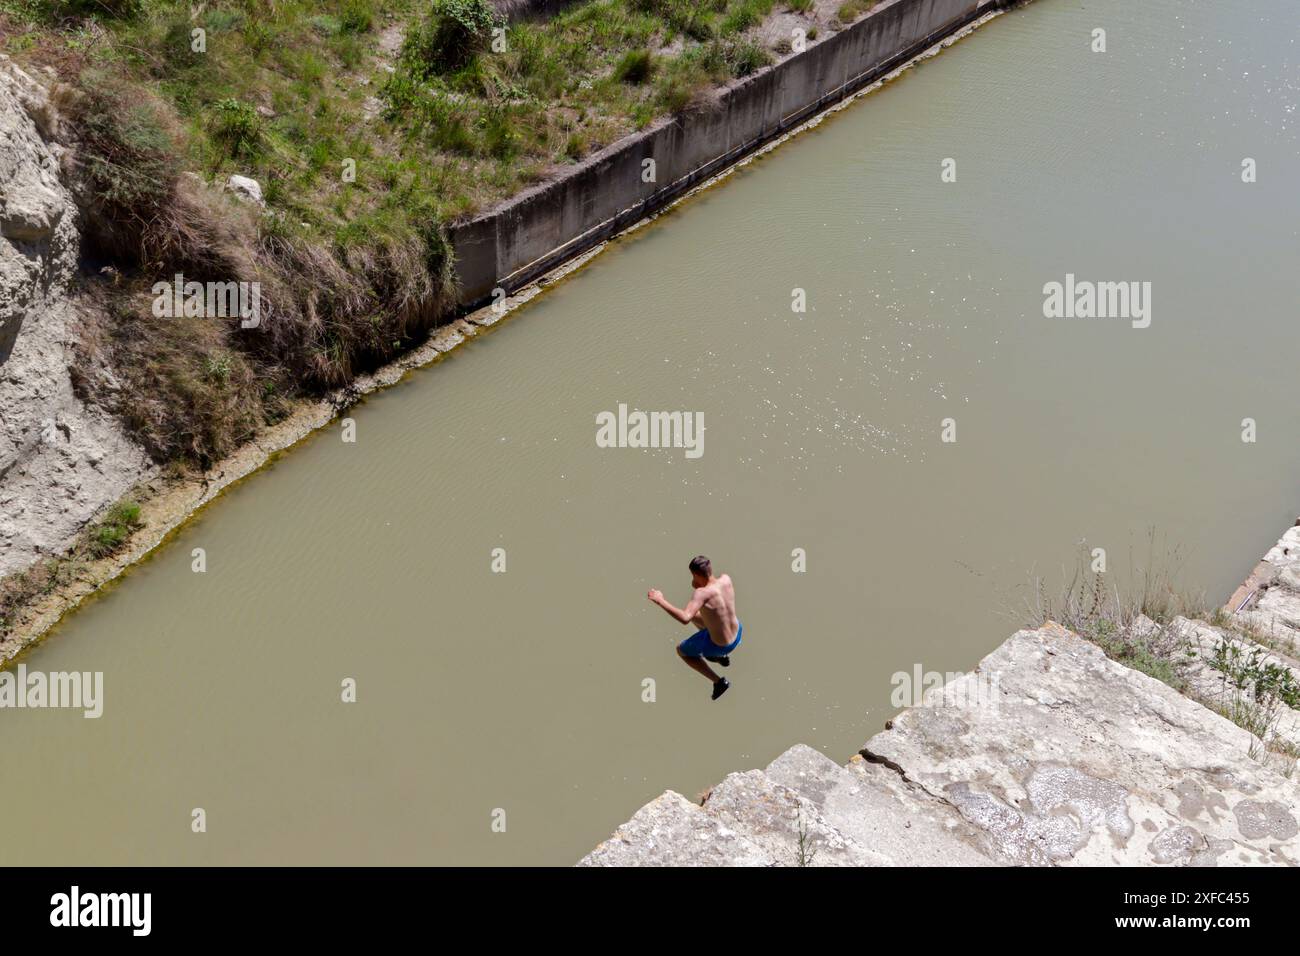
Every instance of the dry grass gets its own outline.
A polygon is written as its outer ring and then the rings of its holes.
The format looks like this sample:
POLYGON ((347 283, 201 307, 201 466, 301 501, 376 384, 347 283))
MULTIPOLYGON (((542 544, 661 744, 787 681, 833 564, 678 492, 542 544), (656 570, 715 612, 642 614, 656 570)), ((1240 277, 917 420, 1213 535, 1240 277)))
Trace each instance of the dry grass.
POLYGON ((1180 643, 1169 634, 1165 626, 1180 614, 1193 619, 1206 616, 1208 610, 1203 594, 1189 594, 1178 582, 1183 560, 1178 550, 1162 545, 1153 528, 1148 534, 1147 556, 1139 563, 1130 553, 1129 566, 1134 569, 1125 585, 1114 580, 1109 572, 1094 571, 1092 553, 1081 544, 1073 569, 1063 568, 1055 588, 1041 576, 1033 577, 1030 596, 1008 612, 1019 624, 1037 627, 1051 619, 1102 648, 1109 657, 1160 680, 1181 691, 1186 687, 1175 663, 1180 643), (1159 626, 1157 630, 1136 626, 1143 616, 1159 626))
POLYGON ((1177 616, 1201 617, 1210 612, 1203 593, 1190 593, 1178 582, 1184 559, 1177 549, 1162 545, 1153 529, 1148 532, 1147 556, 1140 561, 1129 555, 1130 577, 1123 585, 1107 573, 1092 570, 1092 556, 1086 546, 1081 546, 1073 568, 1062 568, 1059 586, 1054 588, 1041 576, 1033 577, 1031 594, 1022 607, 1011 612, 1017 618, 1037 623, 1053 620, 1085 636, 1101 621, 1118 630, 1127 629, 1141 614, 1160 624, 1167 623, 1177 616))
POLYGON ((284 416, 286 401, 298 394, 343 385, 361 369, 385 362, 412 345, 448 310, 453 298, 450 251, 435 220, 422 235, 412 224, 371 215, 354 221, 328 242, 280 214, 265 214, 210 188, 176 162, 178 130, 168 126, 166 111, 158 101, 132 99, 134 90, 106 79, 66 99, 66 132, 76 160, 74 173, 89 251, 111 260, 122 278, 112 290, 97 283, 88 292, 109 303, 96 328, 87 328, 78 378, 91 401, 102 365, 128 386, 103 403, 113 407, 159 462, 179 458, 205 468, 250 438, 260 426, 284 416), (154 318, 150 287, 177 272, 188 281, 255 282, 260 290, 262 319, 257 328, 243 329, 237 322, 210 318, 154 318))

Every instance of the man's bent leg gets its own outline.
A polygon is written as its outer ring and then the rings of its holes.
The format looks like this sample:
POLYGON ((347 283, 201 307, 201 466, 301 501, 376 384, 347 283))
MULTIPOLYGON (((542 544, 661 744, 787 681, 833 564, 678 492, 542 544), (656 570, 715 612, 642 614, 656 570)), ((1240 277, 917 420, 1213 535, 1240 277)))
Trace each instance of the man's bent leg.
POLYGON ((718 676, 706 662, 704 658, 716 647, 711 640, 707 630, 702 629, 684 640, 677 647, 677 652, 686 664, 715 683, 719 680, 718 676))
POLYGON ((678 653, 681 658, 689 667, 707 677, 710 681, 715 683, 719 680, 719 676, 715 672, 702 657, 692 656, 688 656, 679 648, 678 653))

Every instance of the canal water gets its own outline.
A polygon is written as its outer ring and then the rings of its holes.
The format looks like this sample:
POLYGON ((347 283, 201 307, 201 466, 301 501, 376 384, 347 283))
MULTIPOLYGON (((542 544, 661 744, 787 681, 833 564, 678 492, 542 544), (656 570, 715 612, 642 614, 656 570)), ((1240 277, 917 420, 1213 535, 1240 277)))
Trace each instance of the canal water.
POLYGON ((103 717, 45 709, 0 712, 0 864, 570 864, 666 787, 693 797, 730 771, 758 767, 801 740, 845 761, 888 717, 895 672, 967 670, 1015 629, 1035 574, 1058 578, 1080 549, 1104 548, 1116 584, 1148 561, 1148 538, 1184 587, 1222 602, 1296 512, 1300 417, 1294 389, 1300 250, 1300 29, 1291 0, 1217 3, 1040 0, 999 20, 613 247, 484 337, 357 407, 355 444, 331 426, 228 493, 118 586, 74 615, 24 663, 40 671, 103 671, 103 717), (720 702, 672 653, 686 631, 645 600, 649 587, 685 604, 690 557, 703 551, 734 578, 745 635, 720 702), (598 447, 596 415, 619 407, 703 415, 703 451, 598 447), (1045 283, 1081 281, 1150 282, 1150 320, 1044 317, 1045 283), (207 572, 191 571, 192 549, 206 550, 207 572), (1107 52, 1092 52, 1093 29, 1105 29, 1107 52), (1242 182, 1244 159, 1255 160, 1257 182, 1242 182), (1255 419, 1257 441, 1242 442, 1245 418, 1255 419))

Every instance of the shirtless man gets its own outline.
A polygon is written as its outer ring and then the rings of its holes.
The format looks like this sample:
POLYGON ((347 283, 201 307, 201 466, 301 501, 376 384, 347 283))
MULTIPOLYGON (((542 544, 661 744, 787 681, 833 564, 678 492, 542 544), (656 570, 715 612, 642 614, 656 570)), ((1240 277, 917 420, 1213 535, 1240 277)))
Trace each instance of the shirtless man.
POLYGON ((685 608, 679 609, 664 599, 662 592, 651 589, 646 596, 682 624, 695 624, 700 630, 680 643, 676 651, 686 664, 713 682, 712 700, 716 700, 730 688, 730 682, 724 677, 719 677, 706 661, 726 667, 730 664, 729 654, 741 643, 743 628, 736 615, 733 583, 727 573, 714 577, 709 558, 701 555, 689 562, 694 593, 685 608))

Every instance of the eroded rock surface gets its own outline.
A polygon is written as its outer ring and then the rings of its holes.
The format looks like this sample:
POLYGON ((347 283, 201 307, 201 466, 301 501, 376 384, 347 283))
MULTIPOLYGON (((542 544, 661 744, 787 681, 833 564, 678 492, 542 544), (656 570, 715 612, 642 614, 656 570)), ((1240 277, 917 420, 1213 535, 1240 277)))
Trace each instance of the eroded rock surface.
POLYGON ((889 866, 894 862, 889 856, 869 849, 826 819, 821 808, 794 789, 778 782, 762 771, 752 770, 744 773, 733 773, 711 791, 703 806, 704 812, 756 845, 775 862, 795 866, 889 866))
POLYGON ((756 845, 675 792, 668 791, 646 805, 631 819, 580 862, 582 866, 625 866, 648 865, 675 866, 771 866, 776 862, 756 845))
POLYGON ((1300 803, 1298 786, 1250 756, 1259 743, 1247 731, 1161 682, 1106 658, 1100 649, 1059 627, 1017 633, 981 662, 979 672, 996 674, 1001 695, 994 706, 960 708, 964 730, 949 739, 941 755, 925 745, 926 727, 940 719, 953 726, 944 708, 918 707, 907 711, 865 745, 863 753, 887 760, 937 798, 951 802, 968 819, 993 836, 1002 853, 1022 863, 1148 865, 1162 863, 1291 864, 1300 859, 1300 845, 1281 819, 1266 827, 1254 823, 1265 814, 1253 805, 1286 806, 1291 817, 1300 803))
POLYGON ((61 148, 51 140, 49 125, 55 121, 42 86, 0 56, 0 576, 22 569, 42 555, 63 549, 92 517, 125 493, 150 467, 144 454, 106 413, 84 404, 75 396, 69 372, 75 312, 66 295, 77 266, 79 247, 76 208, 60 177, 61 148))

